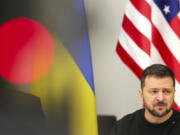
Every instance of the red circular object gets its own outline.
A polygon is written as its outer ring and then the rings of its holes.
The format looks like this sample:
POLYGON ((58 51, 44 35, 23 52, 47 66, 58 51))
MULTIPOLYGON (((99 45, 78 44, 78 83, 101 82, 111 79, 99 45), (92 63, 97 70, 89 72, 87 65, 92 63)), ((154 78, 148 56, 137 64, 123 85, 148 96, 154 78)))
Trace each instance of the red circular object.
POLYGON ((54 42, 52 37, 48 31, 43 25, 36 21, 31 19, 25 18, 16 18, 2 24, 0 27, 0 76, 4 77, 6 79, 11 82, 18 83, 28 83, 33 82, 39 79, 44 75, 47 73, 53 62, 54 56, 54 42))

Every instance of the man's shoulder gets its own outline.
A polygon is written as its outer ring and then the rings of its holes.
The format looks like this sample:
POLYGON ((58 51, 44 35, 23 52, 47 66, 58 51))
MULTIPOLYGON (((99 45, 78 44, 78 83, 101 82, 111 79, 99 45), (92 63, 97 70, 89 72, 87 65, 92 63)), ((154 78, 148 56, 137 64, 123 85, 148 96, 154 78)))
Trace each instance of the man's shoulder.
POLYGON ((180 111, 178 110, 173 109, 173 110, 176 115, 180 115, 180 111))
POLYGON ((175 120, 180 122, 180 111, 176 110, 173 110, 175 119, 177 119, 175 120))
POLYGON ((144 111, 144 109, 141 109, 137 110, 132 113, 126 115, 119 120, 118 120, 116 124, 119 125, 123 124, 123 125, 127 123, 127 124, 132 123, 132 122, 137 120, 141 115, 144 111))
POLYGON ((144 109, 139 109, 141 110, 136 110, 135 112, 128 114, 116 122, 115 122, 113 127, 112 130, 111 135, 127 134, 132 133, 133 135, 133 133, 137 128, 138 123, 136 123, 140 121, 138 120, 141 119, 141 115, 144 113, 144 109))

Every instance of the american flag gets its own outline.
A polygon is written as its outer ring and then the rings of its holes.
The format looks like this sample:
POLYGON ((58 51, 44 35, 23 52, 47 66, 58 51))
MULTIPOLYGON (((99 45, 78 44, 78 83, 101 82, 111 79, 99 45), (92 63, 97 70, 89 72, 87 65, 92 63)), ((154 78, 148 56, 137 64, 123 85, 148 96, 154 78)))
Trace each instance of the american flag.
POLYGON ((176 84, 176 91, 174 108, 180 110, 180 9, 179 0, 127 0, 127 6, 125 12, 119 37, 116 50, 121 59, 135 74, 139 79, 143 70, 149 65, 157 63, 164 64, 171 68, 175 72, 176 84))

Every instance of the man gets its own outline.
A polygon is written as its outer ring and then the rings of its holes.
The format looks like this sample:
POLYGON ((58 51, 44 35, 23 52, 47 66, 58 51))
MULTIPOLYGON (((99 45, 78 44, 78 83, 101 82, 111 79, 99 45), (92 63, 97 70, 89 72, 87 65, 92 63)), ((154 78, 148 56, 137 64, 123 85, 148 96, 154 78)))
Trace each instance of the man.
POLYGON ((139 90, 139 93, 142 100, 145 106, 145 109, 140 109, 135 112, 124 117, 120 120, 116 122, 114 126, 112 131, 112 135, 175 135, 180 134, 180 112, 177 111, 173 109, 172 108, 174 102, 175 88, 175 81, 174 74, 171 69, 163 65, 159 64, 155 64, 146 68, 143 72, 141 76, 141 90, 139 90))

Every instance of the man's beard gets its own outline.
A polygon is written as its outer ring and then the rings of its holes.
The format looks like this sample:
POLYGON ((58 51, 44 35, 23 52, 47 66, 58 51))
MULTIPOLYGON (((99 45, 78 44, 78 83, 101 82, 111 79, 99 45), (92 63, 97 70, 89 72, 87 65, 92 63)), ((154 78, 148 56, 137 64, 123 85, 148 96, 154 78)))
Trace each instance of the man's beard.
MULTIPOLYGON (((154 110, 156 109, 151 109, 149 105, 145 102, 145 101, 144 99, 144 104, 149 113, 151 113, 153 116, 158 117, 159 117, 159 118, 164 116, 168 114, 172 109, 173 105, 173 102, 168 109, 167 107, 166 110, 161 114, 159 114, 159 113, 154 110)), ((159 104, 163 105, 167 105, 163 102, 158 102, 158 104, 157 102, 155 106, 159 104)))

